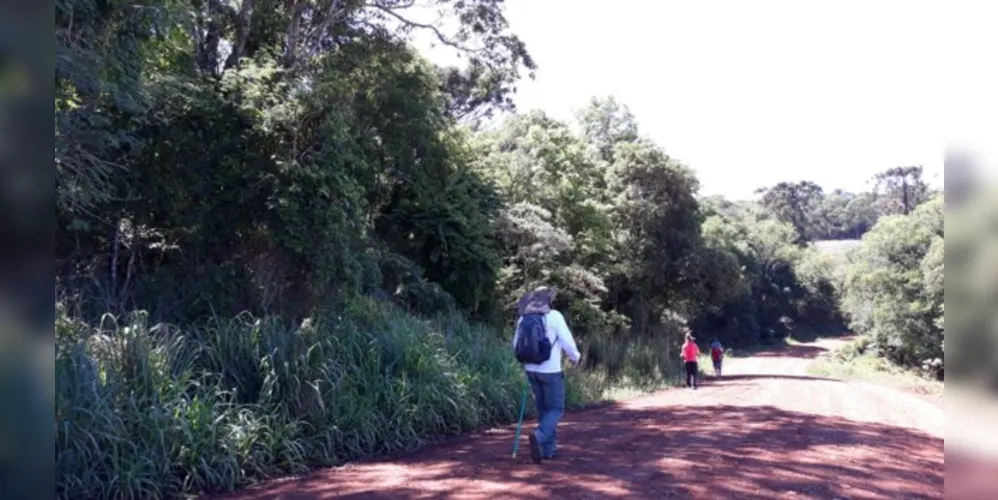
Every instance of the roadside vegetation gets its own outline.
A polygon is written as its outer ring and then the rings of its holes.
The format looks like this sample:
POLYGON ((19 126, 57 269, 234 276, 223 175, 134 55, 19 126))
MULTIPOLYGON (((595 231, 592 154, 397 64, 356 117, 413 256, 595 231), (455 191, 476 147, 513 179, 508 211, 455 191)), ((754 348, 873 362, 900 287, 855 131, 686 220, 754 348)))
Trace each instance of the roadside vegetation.
POLYGON ((912 370, 901 367, 876 354, 870 350, 870 338, 863 336, 855 339, 845 347, 824 354, 809 364, 808 371, 811 375, 847 380, 865 381, 914 393, 941 398, 943 394, 944 383, 912 370))
POLYGON ((758 201, 703 196, 695 171, 644 135, 628 106, 610 97, 593 97, 569 123, 512 105, 514 83, 537 67, 503 16, 502 3, 490 1, 440 2, 450 21, 429 26, 407 20, 404 1, 226 2, 56 0, 56 226, 55 473, 57 498, 159 498, 231 490, 257 481, 399 450, 516 419, 524 379, 509 347, 515 300, 538 284, 552 284, 586 361, 568 374, 568 402, 576 406, 669 385, 679 371, 678 353, 684 331, 738 350, 842 328, 844 322, 873 338, 872 353, 900 366, 942 369, 942 213, 915 168, 884 171, 871 193, 826 192, 810 182, 786 182, 761 190, 758 201), (426 29, 466 57, 464 67, 436 67, 411 48, 408 36, 426 29), (863 242, 843 276, 812 241, 861 238, 863 242))

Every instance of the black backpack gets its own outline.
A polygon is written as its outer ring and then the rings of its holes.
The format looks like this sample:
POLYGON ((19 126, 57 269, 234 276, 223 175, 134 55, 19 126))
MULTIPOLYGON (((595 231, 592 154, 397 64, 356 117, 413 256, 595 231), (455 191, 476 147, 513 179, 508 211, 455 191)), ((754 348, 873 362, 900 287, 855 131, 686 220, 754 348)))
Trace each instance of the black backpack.
POLYGON ((544 314, 527 314, 522 316, 518 329, 518 336, 514 350, 516 358, 521 364, 541 364, 550 358, 553 346, 546 333, 544 314))

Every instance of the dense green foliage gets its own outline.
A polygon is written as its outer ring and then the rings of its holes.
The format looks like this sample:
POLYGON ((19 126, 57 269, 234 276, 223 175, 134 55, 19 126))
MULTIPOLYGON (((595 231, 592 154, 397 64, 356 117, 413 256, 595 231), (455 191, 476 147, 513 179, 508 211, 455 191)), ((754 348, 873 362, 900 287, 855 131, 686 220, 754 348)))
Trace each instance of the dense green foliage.
POLYGON ((941 378, 943 371, 943 273, 944 261, 943 198, 939 196, 920 205, 907 215, 892 215, 884 217, 863 238, 862 243, 851 255, 844 290, 843 310, 849 314, 851 326, 856 332, 870 334, 873 351, 902 366, 920 369, 941 378))
POLYGON ((826 193, 821 187, 810 181, 784 182, 756 190, 761 196, 760 202, 766 215, 791 225, 797 233, 798 243, 823 240, 858 239, 874 225, 880 217, 887 215, 908 214, 918 205, 927 201, 935 194, 922 178, 923 170, 921 166, 891 168, 877 174, 870 179, 875 188, 871 192, 852 193, 839 189, 826 193))
MULTIPOLYGON (((840 321, 832 259, 803 243, 821 237, 853 237, 871 228, 877 215, 872 197, 836 192, 827 196, 803 183, 780 185, 756 203, 701 197, 695 172, 643 135, 627 107, 611 98, 593 98, 570 124, 537 112, 509 113, 483 127, 481 119, 512 110, 510 97, 516 80, 536 67, 523 45, 508 29, 499 0, 437 1, 453 23, 423 24, 409 17, 410 2, 402 1, 175 1, 160 3, 57 1, 56 46, 57 292, 56 494, 61 498, 162 498, 204 490, 226 490, 264 478, 399 450, 442 436, 514 419, 523 377, 508 351, 516 299, 542 282, 560 289, 557 303, 578 338, 586 363, 569 377, 570 401, 582 404, 603 397, 617 384, 655 387, 676 373, 678 343, 689 328, 704 342, 714 336, 732 347, 771 341, 840 321), (411 30, 426 30, 468 59, 467 67, 438 68, 415 53, 407 42, 411 30), (804 185, 810 197, 799 201, 794 190, 804 185)), ((941 316, 941 246, 918 229, 931 213, 926 209, 885 221, 867 236, 870 262, 896 249, 883 227, 899 226, 925 239, 908 243, 909 260, 897 264, 891 280, 916 268, 926 286, 868 283, 858 270, 844 291, 853 304, 863 300, 885 305, 870 317, 851 311, 856 326, 882 332, 885 351, 901 362, 929 359, 936 329, 907 330, 923 319, 941 316), (925 301, 917 311, 889 309, 890 300, 925 301)))

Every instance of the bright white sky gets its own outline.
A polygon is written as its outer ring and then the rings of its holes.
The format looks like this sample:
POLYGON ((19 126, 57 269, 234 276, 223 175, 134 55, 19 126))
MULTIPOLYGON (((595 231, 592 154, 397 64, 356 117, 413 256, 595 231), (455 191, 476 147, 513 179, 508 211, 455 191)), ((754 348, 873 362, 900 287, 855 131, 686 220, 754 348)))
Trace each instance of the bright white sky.
MULTIPOLYGON (((974 147, 988 166, 998 166, 994 144, 998 138, 998 101, 991 90, 998 88, 993 56, 998 40, 994 24, 998 10, 987 2, 900 0, 777 1, 641 0, 507 0, 507 18, 539 65, 535 81, 523 80, 515 101, 521 110, 538 108, 566 120, 592 96, 613 94, 634 112, 642 132, 697 171, 704 193, 738 198, 751 197, 754 189, 783 181, 812 180, 827 188, 863 189, 875 173, 894 166, 923 164, 928 182, 941 187, 943 147, 956 141, 974 147)), ((438 64, 455 61, 444 49, 429 49, 425 38, 416 42, 438 64)))

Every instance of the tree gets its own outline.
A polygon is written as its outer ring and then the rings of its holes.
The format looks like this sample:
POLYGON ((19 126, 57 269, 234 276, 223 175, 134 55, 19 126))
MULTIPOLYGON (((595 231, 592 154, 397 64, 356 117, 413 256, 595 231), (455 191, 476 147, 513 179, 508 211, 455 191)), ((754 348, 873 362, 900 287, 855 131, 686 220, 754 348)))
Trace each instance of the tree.
POLYGON ((858 239, 875 224, 877 216, 876 210, 873 206, 873 196, 869 193, 861 193, 857 194, 836 189, 832 192, 825 194, 813 208, 811 215, 810 239, 817 240, 858 239))
POLYGON ((764 208, 771 212, 777 219, 791 225, 797 233, 797 244, 803 244, 807 242, 812 231, 811 227, 813 223, 811 214, 815 206, 823 198, 823 191, 821 187, 811 181, 801 181, 796 183, 782 182, 771 187, 759 189, 755 192, 762 194, 761 202, 764 208))
POLYGON ((699 187, 697 179, 687 167, 673 160, 655 145, 644 141, 619 143, 614 149, 610 188, 615 197, 614 205, 615 251, 625 285, 624 292, 634 299, 629 306, 635 327, 639 333, 661 316, 667 306, 688 303, 694 284, 687 273, 689 258, 700 245, 702 216, 695 195, 699 187))
POLYGON ((520 69, 534 67, 522 43, 510 33, 499 2, 437 2, 458 21, 447 32, 440 23, 418 23, 404 13, 410 2, 321 0, 317 2, 179 0, 148 9, 126 9, 79 0, 60 3, 56 161, 60 196, 59 261, 61 272, 101 290, 86 297, 103 297, 95 311, 126 308, 170 295, 187 274, 204 277, 202 286, 187 287, 152 308, 169 316, 181 310, 195 318, 205 311, 262 310, 303 315, 315 305, 381 286, 376 255, 390 251, 422 266, 425 277, 442 285, 469 313, 484 307, 499 264, 490 224, 502 203, 471 169, 466 137, 455 129, 455 119, 490 108, 509 109, 508 95, 520 69), (407 42, 412 30, 425 30, 470 57, 468 74, 483 80, 475 85, 485 98, 457 101, 435 67, 415 54, 407 42), (180 16, 190 7, 194 18, 180 16))
POLYGON ((510 117, 494 130, 481 134, 478 147, 479 170, 495 181, 511 203, 527 203, 539 206, 551 214, 552 222, 561 227, 576 240, 580 261, 586 266, 593 265, 600 255, 608 251, 610 228, 605 174, 587 153, 587 145, 565 125, 538 111, 510 117))
POLYGON ((57 0, 56 6, 55 51, 55 132, 56 210, 78 227, 87 226, 87 214, 93 215, 101 205, 116 197, 112 185, 115 179, 123 175, 125 156, 134 151, 139 143, 134 133, 150 104, 150 85, 142 80, 143 71, 156 58, 169 58, 169 45, 154 45, 174 31, 167 26, 179 13, 156 2, 136 2, 132 5, 92 0, 57 0), (152 54, 151 48, 158 48, 160 53, 152 54))
POLYGON ((874 189, 877 199, 877 204, 882 214, 898 214, 907 215, 911 213, 915 207, 927 201, 929 196, 928 185, 922 180, 923 166, 908 166, 892 168, 878 174, 873 179, 874 189))
POLYGON ((497 128, 480 133, 476 142, 476 169, 495 183, 509 205, 497 222, 506 257, 499 285, 504 304, 510 305, 526 290, 544 281, 556 284, 570 292, 559 296, 577 298, 569 302, 568 307, 580 320, 579 331, 598 331, 615 322, 600 306, 607 291, 604 282, 607 258, 611 253, 611 224, 604 175, 587 153, 586 144, 565 125, 536 110, 507 118, 497 128))
POLYGON ((627 106, 618 102, 613 96, 599 98, 594 96, 585 108, 578 112, 577 119, 583 138, 590 147, 593 154, 597 159, 611 164, 614 160, 614 151, 617 144, 638 141, 638 127, 634 117, 627 106))
POLYGON ((864 236, 862 244, 853 257, 847 275, 843 305, 850 317, 851 326, 857 331, 870 334, 879 353, 897 364, 913 368, 921 368, 925 362, 935 363, 942 358, 942 291, 941 287, 942 267, 942 198, 936 198, 920 206, 909 215, 891 215, 881 218, 873 229, 864 236))
POLYGON ((829 262, 811 248, 801 248, 796 244, 797 232, 788 224, 772 219, 756 220, 736 211, 718 212, 708 204, 704 212, 713 212, 703 223, 703 245, 694 252, 692 271, 695 275, 697 304, 690 322, 697 331, 707 332, 729 345, 743 345, 774 341, 799 329, 817 325, 823 326, 837 322, 837 295, 831 283, 829 262))

